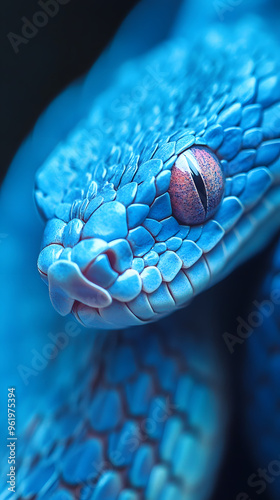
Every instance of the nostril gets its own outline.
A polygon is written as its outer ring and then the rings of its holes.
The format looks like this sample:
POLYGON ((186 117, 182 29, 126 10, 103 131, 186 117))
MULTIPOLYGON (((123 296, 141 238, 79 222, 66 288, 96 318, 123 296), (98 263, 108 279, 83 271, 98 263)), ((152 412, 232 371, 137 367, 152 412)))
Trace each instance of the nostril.
POLYGON ((127 240, 123 239, 118 239, 109 243, 108 247, 110 247, 106 250, 106 254, 109 260, 111 267, 117 272, 121 274, 122 273, 130 268, 131 268, 133 259, 133 254, 130 246, 127 240))
POLYGON ((109 255, 103 254, 97 257, 94 262, 91 263, 85 271, 84 273, 88 280, 102 287, 107 288, 111 286, 115 281, 118 277, 118 273, 113 270, 113 264, 115 261, 115 257, 113 253, 109 251, 109 255), (112 260, 110 260, 110 255, 111 257, 112 260))
POLYGON ((110 249, 106 251, 106 255, 109 263, 112 268, 115 269, 116 264, 117 260, 117 257, 115 251, 112 249, 110 249))

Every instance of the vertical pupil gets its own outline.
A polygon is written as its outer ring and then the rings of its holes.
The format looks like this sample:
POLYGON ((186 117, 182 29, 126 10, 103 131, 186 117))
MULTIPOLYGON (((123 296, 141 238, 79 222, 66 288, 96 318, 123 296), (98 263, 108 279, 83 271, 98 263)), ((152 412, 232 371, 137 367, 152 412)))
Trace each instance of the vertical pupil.
POLYGON ((206 214, 207 212, 207 195, 205 185, 203 180, 199 172, 193 162, 188 157, 188 162, 191 174, 202 204, 205 211, 206 214))

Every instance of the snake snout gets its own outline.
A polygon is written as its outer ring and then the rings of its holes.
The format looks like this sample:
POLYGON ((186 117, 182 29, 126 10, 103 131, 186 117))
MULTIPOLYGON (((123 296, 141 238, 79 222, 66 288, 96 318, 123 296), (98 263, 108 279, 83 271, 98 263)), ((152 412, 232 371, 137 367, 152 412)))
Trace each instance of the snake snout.
POLYGON ((51 243, 44 247, 40 253, 38 261, 38 269, 43 279, 48 285, 51 302, 56 310, 64 316, 74 310, 78 311, 85 306, 98 311, 111 305, 113 300, 121 302, 129 302, 140 294, 142 287, 142 281, 137 271, 132 268, 133 260, 133 253, 127 240, 121 238, 108 242, 99 238, 87 238, 80 241, 72 248, 68 247, 64 248, 61 244, 51 243))

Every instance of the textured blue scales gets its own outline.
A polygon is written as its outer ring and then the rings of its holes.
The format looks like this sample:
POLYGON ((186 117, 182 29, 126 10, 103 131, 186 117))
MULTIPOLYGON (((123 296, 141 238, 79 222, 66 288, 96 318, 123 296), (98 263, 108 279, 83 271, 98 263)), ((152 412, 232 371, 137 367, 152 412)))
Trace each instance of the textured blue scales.
POLYGON ((163 162, 159 159, 153 159, 141 164, 138 168, 138 170, 134 177, 134 181, 138 183, 140 183, 144 181, 149 177, 155 176, 161 171, 163 166, 163 162))
POLYGON ((280 136, 280 104, 278 103, 264 110, 262 123, 262 127, 264 136, 268 139, 271 139, 276 138, 280 136))
POLYGON ((149 301, 154 311, 158 313, 165 313, 169 309, 171 310, 175 305, 174 299, 172 297, 170 293, 166 284, 162 283, 158 289, 154 292, 150 294, 149 299, 149 301))
POLYGON ((113 201, 116 197, 116 192, 114 189, 114 188, 113 184, 109 184, 105 185, 101 192, 105 202, 113 201))
POLYGON ((70 492, 66 490, 62 489, 58 489, 54 494, 49 497, 50 500, 74 500, 74 498, 70 492))
POLYGON ((135 227, 140 225, 146 218, 148 214, 150 209, 148 205, 135 203, 136 204, 131 205, 127 208, 127 212, 128 228, 131 229, 135 227))
MULTIPOLYGON (((172 392, 175 390, 179 373, 178 367, 174 359, 170 358, 167 358, 158 363, 157 369, 159 382, 160 386, 163 390, 172 392)), ((167 414, 170 412, 170 408, 168 409, 169 402, 164 401, 164 405, 162 398, 158 402, 158 409, 161 408, 162 412, 167 414)))
POLYGON ((174 279, 173 281, 168 284, 169 289, 176 304, 178 306, 182 305, 186 303, 186 301, 191 299, 193 295, 193 289, 189 280, 184 273, 185 272, 180 271, 174 279))
POLYGON ((118 500, 139 500, 138 492, 137 494, 135 491, 128 489, 124 489, 126 490, 123 490, 118 498, 118 500))
POLYGON ((153 382, 151 376, 147 373, 143 373, 142 375, 137 377, 135 381, 127 383, 126 388, 126 395, 129 413, 134 416, 143 416, 147 414, 149 405, 154 392, 153 382))
POLYGON ((167 249, 170 250, 177 251, 180 247, 182 244, 182 239, 178 237, 175 236, 170 238, 166 241, 167 249))
POLYGON ((168 469, 166 465, 159 465, 154 467, 151 473, 149 482, 148 483, 147 491, 146 493, 148 498, 152 500, 158 499, 159 495, 162 497, 162 491, 164 487, 164 486, 168 480, 168 476, 169 474, 168 469))
POLYGON ((223 133, 223 128, 220 124, 216 124, 211 126, 206 130, 206 131, 203 137, 210 148, 214 150, 218 149, 221 145, 223 141, 224 134, 223 133))
POLYGON ((259 84, 258 91, 257 99, 259 103, 263 105, 263 107, 267 107, 271 105, 280 100, 280 83, 278 75, 274 75, 261 80, 259 84))
POLYGON ((78 243, 73 249, 71 253, 71 260, 77 264, 83 272, 88 265, 88 264, 104 251, 107 250, 108 246, 106 242, 100 239, 92 239, 90 240, 84 240, 78 243))
POLYGON ((213 249, 221 240, 225 233, 224 229, 217 222, 217 221, 209 220, 203 228, 202 234, 196 243, 198 247, 202 250, 203 253, 206 253, 213 249))
POLYGON ((40 252, 38 260, 38 267, 40 271, 47 275, 49 267, 51 266, 51 264, 58 260, 59 257, 62 252, 63 248, 61 245, 55 244, 53 244, 46 247, 40 252))
POLYGON ((61 199, 64 191, 65 182, 66 180, 69 184, 75 179, 75 174, 67 164, 61 165, 56 158, 52 158, 52 159, 46 167, 41 169, 37 172, 36 179, 36 186, 43 192, 52 192, 53 197, 57 200, 61 199), (59 165, 59 171, 56 170, 59 165))
MULTIPOLYGON (((224 199, 221 206, 215 215, 215 219, 222 227, 226 232, 238 221, 241 216, 243 212, 243 207, 241 203, 238 198, 232 196, 224 199)), ((243 177, 242 179, 242 188, 243 186, 243 177)))
POLYGON ((154 243, 154 240, 152 236, 149 231, 147 231, 144 227, 140 226, 136 228, 129 231, 128 238, 127 238, 133 250, 133 254, 136 256, 140 257, 146 254, 152 247, 154 243))
POLYGON ((130 480, 133 486, 137 488, 143 488, 147 483, 148 478, 150 474, 154 464, 153 448, 149 445, 143 445, 137 452, 132 465, 130 472, 130 480))
POLYGON ((178 443, 176 447, 175 452, 177 458, 176 463, 174 460, 173 472, 175 476, 180 477, 184 472, 185 463, 187 465, 187 479, 191 487, 195 487, 196 483, 198 483, 201 478, 201 466, 204 459, 204 450, 198 442, 196 437, 191 435, 185 434, 182 438, 178 443))
POLYGON ((118 277, 114 283, 108 290, 112 297, 122 302, 126 302, 132 300, 138 296, 141 291, 141 286, 142 286, 140 278, 138 272, 132 269, 127 269, 123 274, 118 277))
POLYGON ((156 267, 151 265, 148 266, 150 267, 145 268, 141 274, 142 283, 143 289, 145 292, 150 293, 154 292, 160 285, 162 281, 162 278, 160 270, 156 267))
POLYGON ((66 196, 64 196, 63 201, 67 203, 73 203, 75 200, 82 199, 84 195, 84 191, 80 188, 74 187, 74 188, 69 190, 66 194, 66 196))
POLYGON ((164 193, 168 190, 170 184, 171 172, 167 170, 163 170, 156 178, 156 193, 158 196, 164 193))
POLYGON ((177 155, 172 156, 169 160, 167 160, 164 164, 164 169, 167 170, 171 170, 177 158, 177 155))
MULTIPOLYGON (((131 182, 138 168, 139 156, 134 156, 132 161, 122 173, 121 176, 121 180, 119 184, 120 187, 124 186, 131 182)), ((118 170, 115 172, 118 173, 118 170)))
POLYGON ((65 248, 66 247, 73 247, 79 242, 82 230, 84 225, 82 221, 78 219, 72 219, 67 225, 64 230, 63 235, 62 242, 65 248))
POLYGON ((94 439, 88 439, 88 440, 80 444, 73 443, 68 449, 62 465, 62 473, 65 481, 72 485, 98 477, 98 466, 103 458, 101 441, 94 439))
POLYGON ((160 220, 164 219, 168 217, 172 214, 172 210, 171 206, 170 197, 168 193, 166 193, 156 198, 156 199, 151 207, 149 214, 149 217, 160 221, 160 220))
POLYGON ((207 264, 206 263, 205 259, 200 259, 196 264, 196 265, 185 271, 190 281, 192 286, 195 293, 199 293, 200 291, 204 289, 206 283, 208 283, 210 278, 210 272, 207 264))
POLYGON ((162 224, 156 220, 147 218, 143 224, 146 229, 154 236, 157 236, 161 230, 162 228, 162 224))
POLYGON ((146 177, 144 181, 138 186, 138 189, 135 201, 137 202, 135 203, 144 203, 148 205, 150 205, 154 200, 156 195, 155 178, 152 176, 148 176, 148 178, 146 177))
POLYGON ((165 422, 167 418, 168 413, 170 413, 169 401, 163 397, 155 397, 151 402, 149 410, 147 422, 146 429, 147 434, 150 438, 158 440, 161 438, 163 431, 165 422))
POLYGON ((52 243, 55 243, 62 244, 63 232, 66 225, 63 220, 62 220, 55 218, 51 219, 47 222, 46 227, 43 238, 42 245, 43 247, 48 245, 52 243))
POLYGON ((141 258, 134 258, 132 262, 132 269, 136 270, 139 274, 143 271, 145 264, 143 259, 141 258))
POLYGON ((114 432, 110 434, 109 439, 109 457, 114 466, 121 467, 129 465, 132 463, 132 460, 135 453, 136 445, 139 439, 139 429, 137 424, 133 421, 127 421, 121 429, 120 431, 114 432), (132 443, 136 443, 133 447, 132 443))
POLYGON ((117 472, 107 471, 102 476, 100 480, 94 490, 94 494, 93 495, 92 500, 117 500, 118 495, 121 491, 122 487, 122 482, 120 476, 117 472))
POLYGON ((183 427, 183 423, 181 419, 176 416, 171 416, 171 417, 166 424, 163 435, 160 445, 160 455, 163 460, 167 461, 171 461, 173 456, 174 448, 182 433, 183 427))
POLYGON ((169 282, 173 280, 178 273, 182 266, 182 261, 180 257, 174 252, 170 251, 166 251, 160 256, 159 261, 157 266, 161 274, 163 279, 165 282, 169 282))
POLYGON ((52 485, 57 478, 56 468, 55 468, 54 464, 50 464, 46 461, 42 461, 41 463, 37 464, 31 473, 29 477, 25 479, 22 486, 21 486, 24 496, 29 497, 40 493, 41 490, 45 487, 46 489, 52 485))
POLYGON ((144 257, 144 260, 145 266, 155 266, 157 263, 159 259, 159 256, 157 252, 153 250, 149 251, 144 257))
POLYGON ((256 77, 253 76, 240 83, 234 88, 233 92, 239 103, 240 102, 243 106, 249 104, 250 104, 255 101, 254 100, 257 92, 257 81, 256 77))
POLYGON ((151 146, 149 145, 145 146, 145 147, 141 154, 140 159, 140 163, 143 163, 151 159, 155 153, 158 149, 158 145, 159 144, 155 143, 151 146))
POLYGON ((243 146, 245 149, 256 148, 261 142, 263 138, 263 133, 261 128, 259 128, 255 127, 245 131, 243 135, 243 146))
POLYGON ((146 293, 140 293, 134 300, 129 303, 129 307, 135 316, 141 320, 146 321, 151 320, 154 316, 154 312, 147 297, 146 293))
POLYGON ((228 166, 227 171, 228 175, 233 175, 238 173, 248 171, 254 166, 256 157, 256 150, 254 149, 245 149, 240 151, 234 159, 228 163, 228 166))
MULTIPOLYGON (((201 225, 199 226, 194 226, 190 228, 188 233, 186 235, 188 238, 188 240, 192 240, 192 241, 196 242, 197 240, 201 235, 203 228, 203 226, 201 225)), ((182 237, 183 239, 183 234, 182 237)))
POLYGON ((253 203, 256 203, 256 191, 259 199, 260 199, 270 186, 271 186, 272 180, 271 176, 268 170, 264 168, 257 168, 253 170, 248 174, 248 181, 246 187, 240 196, 240 200, 245 206, 249 206, 253 203))
POLYGON ((280 139, 276 140, 274 140, 263 142, 260 146, 257 151, 256 160, 256 165, 260 165, 258 166, 264 165, 264 166, 268 165, 274 161, 279 157, 280 153, 280 139))
POLYGON ((190 147, 194 144, 195 140, 195 137, 187 134, 176 142, 176 155, 178 155, 186 149, 190 147))
POLYGON ((114 390, 101 389, 95 393, 93 397, 92 403, 89 410, 92 428, 97 431, 102 432, 114 429, 118 425, 122 418, 122 405, 118 391, 114 390))
MULTIPOLYGON (((94 327, 96 319, 99 326, 98 320, 100 320, 100 317, 106 322, 105 325, 111 328, 125 328, 131 326, 131 324, 141 324, 141 320, 138 319, 124 303, 121 303, 115 300, 114 299, 110 307, 106 308, 100 310, 100 316, 98 316, 93 323, 94 327)), ((101 327, 104 322, 101 319, 101 327)))
POLYGON ((202 251, 196 244, 196 243, 190 240, 185 240, 180 248, 177 252, 177 256, 182 260, 183 266, 185 268, 191 267, 192 265, 196 263, 201 256, 202 255, 202 251))
POLYGON ((99 196, 93 198, 88 204, 84 212, 84 214, 83 216, 85 221, 89 221, 88 220, 93 213, 101 206, 104 200, 102 196, 99 195, 99 196))
POLYGON ((126 207, 130 205, 134 200, 137 192, 137 182, 133 182, 123 186, 117 191, 116 200, 117 201, 121 203, 126 207))
POLYGON ((121 203, 114 201, 102 205, 93 213, 84 227, 82 232, 83 238, 87 238, 92 237, 104 239, 106 241, 110 241, 114 239, 125 237, 128 231, 127 224, 125 207, 121 203))
POLYGON ((54 215, 65 222, 69 222, 70 218, 70 215, 71 207, 70 203, 60 203, 59 205, 55 207, 54 211, 54 215))
POLYGON ((236 126, 240 123, 241 117, 242 108, 240 103, 236 103, 231 106, 227 108, 221 112, 218 118, 218 124, 222 125, 224 128, 228 127, 232 127, 236 126))
POLYGON ((167 250, 167 247, 165 242, 158 242, 154 245, 153 250, 155 252, 159 255, 163 253, 167 250))
POLYGON ((179 231, 180 227, 180 226, 175 217, 170 217, 161 221, 161 230, 158 234, 157 237, 157 241, 162 242, 160 241, 165 241, 169 238, 173 236, 179 231))
POLYGON ((220 155, 227 160, 231 160, 238 152, 241 146, 242 140, 242 132, 240 128, 238 127, 231 127, 224 130, 224 139, 222 145, 219 149, 219 155, 220 155))
MULTIPOLYGON (((164 162, 168 160, 174 155, 175 151, 176 143, 174 142, 170 142, 168 143, 163 145, 156 150, 155 156, 160 159, 164 162)), ((157 175, 155 174, 153 173, 153 175, 157 175)))

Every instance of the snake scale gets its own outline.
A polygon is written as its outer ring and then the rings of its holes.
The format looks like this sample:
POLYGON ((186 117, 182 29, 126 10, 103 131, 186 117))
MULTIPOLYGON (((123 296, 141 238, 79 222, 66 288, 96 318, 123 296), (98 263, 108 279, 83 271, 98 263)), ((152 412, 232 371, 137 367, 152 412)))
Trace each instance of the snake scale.
MULTIPOLYGON (((45 136, 42 121, 15 158, 0 195, 5 237, 1 243, 1 276, 8 278, 1 294, 4 332, 16 358, 9 377, 5 349, 0 358, 9 388, 15 382, 18 397, 16 493, 7 489, 5 456, 1 499, 100 500, 210 500, 228 441, 231 400, 228 388, 228 352, 246 340, 247 361, 241 369, 244 379, 242 412, 248 448, 256 465, 271 465, 272 475, 258 483, 258 494, 268 486, 273 499, 279 498, 280 486, 277 482, 280 438, 279 413, 280 247, 276 245, 262 284, 255 293, 259 308, 253 336, 246 327, 243 336, 219 333, 219 294, 212 287, 265 247, 280 231, 280 79, 279 46, 257 18, 237 24, 229 33, 222 26, 206 30, 202 39, 190 46, 183 37, 173 37, 134 60, 124 63, 110 86, 94 98, 83 119, 77 119, 74 99, 82 84, 58 101, 44 122, 54 130, 45 136), (42 231, 28 196, 37 165, 34 199, 45 224, 42 246, 38 249, 42 231), (73 109, 72 123, 79 122, 66 134, 66 118, 61 117, 66 106, 73 109), (39 273, 48 287, 51 305, 35 269, 36 253, 39 273), (8 300, 19 291, 13 317, 8 300), (17 200, 18 207, 9 206, 10 191, 17 200), (15 185, 15 177, 20 170, 23 181, 15 185), (30 164, 24 175, 21 166, 30 164), (38 152, 31 157, 35 142, 38 152)), ((231 498, 250 500, 250 491, 231 498)))

